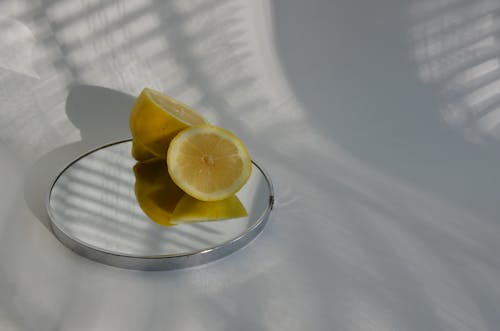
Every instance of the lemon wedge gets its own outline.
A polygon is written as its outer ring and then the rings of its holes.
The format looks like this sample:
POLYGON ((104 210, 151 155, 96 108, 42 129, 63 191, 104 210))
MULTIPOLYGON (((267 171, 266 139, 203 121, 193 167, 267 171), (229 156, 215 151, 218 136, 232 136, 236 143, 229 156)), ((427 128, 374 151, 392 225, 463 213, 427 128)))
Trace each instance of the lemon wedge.
POLYGON ((214 201, 226 199, 235 194, 247 181, 251 173, 252 168, 251 159, 244 144, 236 135, 225 129, 209 125, 197 125, 186 129, 177 134, 170 144, 167 154, 167 164, 169 173, 173 181, 185 192, 196 199, 204 201, 214 201))
POLYGON ((144 161, 156 157, 165 159, 169 143, 178 132, 193 125, 209 123, 201 115, 186 105, 172 98, 152 89, 144 88, 136 100, 131 110, 129 122, 133 140, 132 156, 139 161, 144 161))

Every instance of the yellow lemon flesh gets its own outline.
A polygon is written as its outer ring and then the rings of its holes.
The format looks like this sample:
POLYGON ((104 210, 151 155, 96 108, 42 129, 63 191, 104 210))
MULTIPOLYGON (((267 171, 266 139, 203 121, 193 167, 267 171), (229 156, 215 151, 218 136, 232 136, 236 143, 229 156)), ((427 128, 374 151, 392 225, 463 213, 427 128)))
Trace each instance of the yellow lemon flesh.
POLYGON ((175 224, 212 221, 219 220, 223 220, 248 216, 247 211, 237 196, 233 195, 226 199, 217 201, 202 201, 194 198, 189 195, 185 194, 179 201, 176 206, 171 217, 171 222, 175 224))
POLYGON ((156 157, 165 159, 169 143, 178 132, 193 125, 204 124, 208 122, 199 114, 186 105, 152 89, 146 88, 140 93, 131 110, 129 122, 133 140, 132 156, 139 161, 144 161, 156 157))
POLYGON ((155 159, 147 162, 139 162, 134 166, 135 182, 135 194, 139 205, 146 215, 158 224, 167 226, 174 225, 171 221, 172 214, 180 199, 185 193, 179 188, 175 184, 169 176, 165 161, 160 159, 155 159))
POLYGON ((204 201, 213 201, 226 199, 235 194, 247 181, 251 173, 252 168, 251 159, 243 142, 231 132, 215 126, 207 125, 196 125, 182 131, 171 141, 167 155, 167 162, 168 170, 173 181, 185 192, 196 199, 204 201))

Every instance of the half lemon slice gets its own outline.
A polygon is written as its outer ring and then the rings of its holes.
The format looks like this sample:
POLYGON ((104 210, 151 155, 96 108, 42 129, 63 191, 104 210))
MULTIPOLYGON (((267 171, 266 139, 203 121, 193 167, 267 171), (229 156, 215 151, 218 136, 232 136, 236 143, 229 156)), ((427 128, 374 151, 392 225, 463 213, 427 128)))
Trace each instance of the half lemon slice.
POLYGON ((196 199, 204 201, 214 201, 226 199, 235 194, 246 182, 250 176, 252 168, 251 159, 243 142, 235 135, 229 131, 219 127, 208 125, 196 125, 182 131, 171 141, 167 154, 167 164, 169 173, 173 181, 185 192, 196 199))
POLYGON ((133 140, 132 156, 139 161, 144 161, 151 158, 157 157, 165 159, 169 143, 178 132, 192 125, 208 123, 201 115, 186 105, 160 92, 145 87, 136 100, 131 110, 129 122, 133 140))

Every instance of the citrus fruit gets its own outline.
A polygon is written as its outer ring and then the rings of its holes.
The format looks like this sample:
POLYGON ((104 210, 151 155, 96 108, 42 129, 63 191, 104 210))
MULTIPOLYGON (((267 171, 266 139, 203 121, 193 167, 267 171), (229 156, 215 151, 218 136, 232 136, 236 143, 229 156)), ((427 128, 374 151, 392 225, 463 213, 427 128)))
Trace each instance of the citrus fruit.
POLYGON ((169 176, 165 160, 159 159, 154 159, 147 162, 139 162, 134 166, 135 182, 135 194, 139 205, 145 214, 154 221, 159 224, 169 226, 174 224, 169 221, 178 202, 185 193, 179 188, 175 184, 169 176))
POLYGON ((157 91, 145 87, 136 100, 131 110, 129 122, 134 143, 133 156, 140 161, 150 158, 154 156, 165 159, 168 146, 172 138, 180 131, 192 125, 208 123, 200 114, 199 114, 186 105, 157 91))
POLYGON ((212 221, 236 218, 248 216, 245 208, 237 196, 233 195, 226 199, 217 201, 202 201, 194 198, 187 194, 185 194, 178 202, 171 216, 171 222, 175 224, 198 222, 212 221))
POLYGON ((185 192, 196 199, 204 201, 214 201, 228 198, 236 193, 246 182, 251 174, 252 166, 251 159, 244 144, 236 135, 222 128, 210 125, 197 125, 183 130, 172 140, 168 149, 167 158, 168 170, 173 181, 185 192))
POLYGON ((134 166, 135 184, 135 194, 139 205, 145 214, 152 220, 160 225, 169 226, 185 223, 220 220, 248 216, 245 208, 236 196, 232 196, 224 200, 207 202, 198 200, 184 193, 172 180, 169 175, 165 161, 160 159, 156 159, 145 162, 139 162, 134 166))

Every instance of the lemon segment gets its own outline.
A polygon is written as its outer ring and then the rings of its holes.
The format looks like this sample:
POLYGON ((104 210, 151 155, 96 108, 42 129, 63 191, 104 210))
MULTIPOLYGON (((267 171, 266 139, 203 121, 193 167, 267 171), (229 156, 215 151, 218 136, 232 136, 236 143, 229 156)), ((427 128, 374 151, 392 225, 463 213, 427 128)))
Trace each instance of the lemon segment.
POLYGON ((244 217, 248 216, 247 211, 237 196, 234 195, 226 199, 217 201, 202 201, 194 198, 187 194, 185 194, 179 201, 173 212, 170 220, 174 224, 176 224, 224 220, 244 217))
POLYGON ((169 226, 174 225, 171 221, 171 217, 180 199, 185 193, 179 188, 175 184, 169 176, 165 161, 161 159, 156 159, 146 162, 139 162, 133 167, 135 178, 135 194, 139 205, 145 214, 151 219, 160 225, 169 226))
POLYGON ((192 125, 208 123, 202 116, 186 105, 157 91, 145 87, 136 100, 131 110, 129 122, 134 144, 139 144, 133 152, 133 156, 139 161, 146 159, 151 155, 165 159, 169 143, 178 132, 192 125))
POLYGON ((245 145, 238 137, 229 131, 215 126, 207 125, 197 125, 183 130, 172 140, 167 153, 167 162, 168 170, 173 181, 185 192, 196 199, 204 201, 214 201, 226 199, 235 194, 245 184, 249 177, 252 169, 251 160, 245 145))

